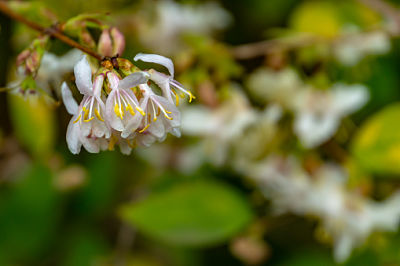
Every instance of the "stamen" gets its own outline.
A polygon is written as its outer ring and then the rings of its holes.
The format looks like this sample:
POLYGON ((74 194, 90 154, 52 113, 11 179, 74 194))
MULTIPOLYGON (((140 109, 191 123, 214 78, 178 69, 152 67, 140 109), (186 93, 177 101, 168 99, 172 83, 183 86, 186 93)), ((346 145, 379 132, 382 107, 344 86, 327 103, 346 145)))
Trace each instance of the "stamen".
POLYGON ((90 118, 83 121, 85 122, 89 122, 94 119, 94 116, 93 116, 90 118))
POLYGON ((172 120, 174 119, 166 114, 164 114, 165 117, 170 120, 172 120))
POLYGON ((135 112, 134 112, 132 107, 129 103, 126 107, 126 110, 129 111, 132 116, 136 115, 135 114, 135 112))
POLYGON ((171 90, 175 96, 176 102, 176 106, 179 106, 179 97, 177 93, 173 90, 171 90))
POLYGON ((139 131, 139 133, 143 133, 150 125, 149 123, 148 125, 146 125, 143 129, 139 131))
POLYGON ((85 106, 81 109, 83 109, 84 115, 83 117, 85 121, 86 120, 88 119, 89 111, 88 110, 85 106))
POLYGON ((118 104, 115 104, 114 108, 114 112, 118 118, 119 116, 121 120, 122 118, 123 120, 123 114, 121 114, 120 109, 118 104))
POLYGON ((80 113, 79 116, 77 118, 73 123, 77 123, 81 118, 82 115, 80 113))
POLYGON ((136 106, 136 110, 140 112, 139 113, 143 116, 145 116, 145 111, 144 113, 143 109, 138 106, 136 106))
POLYGON ((113 149, 114 151, 114 147, 118 139, 113 135, 112 135, 110 139, 110 141, 108 146, 108 150, 112 151, 113 149))
POLYGON ((104 120, 101 116, 97 108, 95 108, 94 111, 96 116, 100 121, 104 122, 104 120))

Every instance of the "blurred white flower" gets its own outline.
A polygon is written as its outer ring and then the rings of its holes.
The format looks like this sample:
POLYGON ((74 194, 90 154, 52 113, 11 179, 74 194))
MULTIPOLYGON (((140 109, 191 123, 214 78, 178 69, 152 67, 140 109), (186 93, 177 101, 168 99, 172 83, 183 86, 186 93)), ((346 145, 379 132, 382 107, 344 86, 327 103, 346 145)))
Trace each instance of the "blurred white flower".
POLYGON ((294 131, 304 146, 308 148, 316 147, 326 141, 334 135, 340 124, 342 118, 360 109, 368 100, 369 96, 367 88, 365 86, 358 84, 353 85, 335 84, 330 90, 322 91, 310 89, 306 89, 299 93, 294 97, 296 101, 295 111, 294 131))
POLYGON ((255 96, 257 100, 265 101, 269 101, 277 103, 284 107, 291 108, 295 99, 294 95, 298 93, 305 85, 301 79, 295 71, 291 68, 287 68, 282 70, 276 71, 266 68, 261 68, 252 73, 247 81, 247 85, 249 88, 251 93, 255 96))
POLYGON ((238 170, 256 181, 263 191, 265 196, 271 200, 277 214, 289 212, 302 216, 311 215, 320 219, 322 227, 333 237, 334 257, 337 262, 343 262, 349 257, 353 249, 363 244, 370 234, 375 231, 396 231, 400 220, 400 192, 393 195, 384 202, 377 202, 364 198, 358 194, 347 190, 345 186, 346 174, 340 166, 325 164, 311 175, 304 170, 299 162, 293 157, 286 158, 271 156, 260 163, 238 166, 238 170))
POLYGON ((231 90, 231 94, 227 100, 220 105, 217 109, 213 110, 200 106, 187 107, 182 113, 182 130, 185 135, 199 136, 203 137, 206 143, 207 154, 209 154, 213 164, 220 165, 224 163, 232 143, 241 136, 246 128, 257 120, 258 114, 256 110, 252 108, 245 95, 238 90, 231 90))
POLYGON ((37 75, 35 79, 39 87, 47 92, 51 91, 50 90, 50 86, 57 88, 62 84, 63 76, 69 72, 72 72, 73 68, 76 63, 82 56, 82 52, 77 49, 73 49, 68 52, 62 56, 58 56, 54 54, 46 52, 43 56, 39 70, 37 75))
POLYGON ((379 31, 373 32, 356 34, 352 33, 350 36, 346 36, 335 44, 333 48, 333 52, 335 56, 339 62, 346 66, 354 66, 365 57, 369 55, 381 55, 389 52, 391 48, 391 44, 389 36, 385 32, 379 31))
POLYGON ((231 18, 230 14, 216 3, 211 2, 194 5, 188 4, 181 4, 174 1, 156 1, 156 19, 152 18, 150 23, 142 25, 141 31, 144 33, 139 35, 142 41, 145 45, 155 51, 166 54, 171 54, 175 51, 179 50, 182 46, 181 35, 185 33, 208 35, 214 31, 223 29, 231 22, 231 18))

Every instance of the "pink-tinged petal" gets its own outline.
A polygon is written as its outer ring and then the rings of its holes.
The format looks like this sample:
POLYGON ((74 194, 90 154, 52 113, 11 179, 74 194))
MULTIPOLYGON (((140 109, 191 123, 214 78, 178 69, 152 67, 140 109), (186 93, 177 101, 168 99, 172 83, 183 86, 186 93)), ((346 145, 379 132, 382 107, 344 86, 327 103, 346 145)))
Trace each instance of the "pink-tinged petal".
POLYGON ((92 138, 84 137, 82 138, 81 139, 82 143, 84 147, 88 152, 93 153, 99 153, 100 149, 100 142, 99 142, 92 138))
POLYGON ((122 55, 125 48, 125 40, 124 36, 117 28, 113 27, 110 31, 112 39, 113 39, 113 55, 117 55, 121 56, 122 55))
POLYGON ((174 128, 168 133, 170 133, 174 136, 180 138, 181 136, 181 132, 179 128, 174 128))
POLYGON ((81 135, 79 124, 74 122, 76 118, 74 115, 69 123, 66 134, 66 139, 68 147, 72 154, 79 154, 80 152, 82 143, 80 141, 80 133, 81 135))
POLYGON ((81 93, 82 94, 86 95, 90 95, 92 92, 92 71, 88 61, 87 62, 86 55, 81 58, 81 59, 75 66, 74 68, 75 80, 77 87, 81 93))
POLYGON ((104 79, 104 75, 102 74, 98 75, 97 75, 94 81, 93 88, 93 92, 96 97, 100 97, 102 88, 103 86, 104 79))
POLYGON ((119 147, 122 154, 126 155, 130 155, 132 150, 132 149, 129 145, 126 140, 121 140, 120 138, 119 143, 119 147))
POLYGON ((136 72, 134 73, 129 75, 120 81, 118 86, 120 90, 121 89, 129 89, 138 86, 139 84, 143 84, 147 82, 150 76, 151 75, 146 72, 140 71, 141 72, 136 72))
POLYGON ((124 126, 120 118, 115 114, 114 109, 115 105, 114 100, 116 96, 117 90, 112 90, 108 97, 106 101, 105 111, 105 115, 108 122, 111 127, 118 131, 122 131, 124 130, 124 126))
POLYGON ((105 56, 109 56, 109 57, 113 56, 112 42, 109 29, 104 29, 101 34, 99 39, 98 46, 98 51, 101 55, 105 56))
POLYGON ((162 121, 162 119, 156 119, 158 120, 154 122, 154 121, 152 122, 147 130, 147 131, 153 135, 157 138, 161 138, 165 135, 165 129, 164 125, 162 121))
POLYGON ((118 89, 119 84, 120 80, 118 76, 114 73, 112 72, 108 72, 107 75, 108 80, 110 84, 110 87, 114 90, 118 89))
POLYGON ((153 135, 149 134, 139 134, 137 137, 137 141, 141 146, 150 147, 156 140, 156 139, 153 135))
POLYGON ((152 96, 155 98, 157 102, 158 102, 164 107, 166 111, 170 112, 171 113, 167 115, 172 118, 171 120, 167 119, 168 124, 173 128, 178 127, 180 127, 181 123, 181 117, 180 112, 176 107, 176 106, 169 102, 166 98, 156 95, 152 96))
POLYGON ((61 89, 62 98, 65 106, 68 113, 72 115, 76 115, 78 112, 78 105, 74 98, 73 97, 71 91, 66 82, 63 82, 61 89))
MULTIPOLYGON (((121 137, 123 138, 127 138, 133 134, 138 128, 141 124, 143 119, 145 119, 145 116, 142 116, 138 111, 130 120, 123 131, 122 130, 121 137)), ((148 103, 149 98, 150 97, 146 96, 141 100, 140 107, 143 109, 141 110, 146 110, 146 107, 148 103)))
POLYGON ((163 56, 155 54, 149 54, 139 53, 134 57, 134 61, 136 61, 140 60, 146 62, 154 63, 162 65, 167 68, 171 76, 174 77, 174 66, 172 60, 163 56))

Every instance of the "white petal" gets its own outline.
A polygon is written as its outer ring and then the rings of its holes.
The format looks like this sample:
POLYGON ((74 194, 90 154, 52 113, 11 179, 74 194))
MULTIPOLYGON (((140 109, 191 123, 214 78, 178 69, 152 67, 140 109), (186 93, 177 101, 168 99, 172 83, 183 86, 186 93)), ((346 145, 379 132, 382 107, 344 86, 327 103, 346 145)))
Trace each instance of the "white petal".
POLYGON ((95 140, 96 139, 84 137, 82 138, 81 139, 82 143, 84 147, 88 152, 93 153, 98 153, 100 150, 100 142, 95 140))
POLYGON ((168 115, 173 119, 171 120, 166 119, 168 123, 172 128, 179 127, 180 127, 181 123, 181 117, 180 112, 176 107, 175 105, 169 102, 166 98, 156 95, 154 96, 153 96, 165 109, 167 111, 172 112, 169 114, 168 115))
POLYGON ((146 72, 140 71, 142 72, 136 72, 127 76, 119 82, 119 89, 129 89, 138 86, 139 84, 143 84, 146 83, 150 75, 146 72))
POLYGON ((155 54, 147 54, 139 53, 134 57, 134 61, 136 61, 140 60, 145 62, 156 63, 162 65, 167 68, 171 76, 174 77, 174 66, 172 60, 163 56, 155 54))
POLYGON ((120 81, 120 80, 116 74, 112 72, 108 72, 107 75, 108 80, 110 83, 110 87, 114 90, 118 89, 118 85, 120 81))
POLYGON ((61 89, 62 98, 65 106, 69 114, 74 115, 78 113, 78 105, 74 98, 73 97, 71 91, 66 82, 63 82, 61 89))
POLYGON ((106 99, 105 113, 106 118, 111 127, 118 131, 122 131, 124 130, 124 126, 120 118, 116 116, 115 112, 114 111, 114 98, 115 100, 117 90, 112 90, 110 94, 108 96, 107 101, 106 99))
POLYGON ((128 141, 122 140, 120 139, 119 143, 119 147, 122 154, 126 155, 130 155, 132 150, 132 149, 127 142, 128 141))
POLYGON ((80 153, 82 143, 80 141, 80 128, 78 123, 74 123, 74 122, 76 118, 74 115, 69 123, 67 130, 66 137, 66 139, 68 147, 72 154, 79 154, 79 151, 80 153))
POLYGON ((169 132, 174 136, 180 138, 181 136, 181 132, 179 128, 174 128, 169 132))
POLYGON ((308 148, 313 148, 321 144, 326 141, 334 135, 339 125, 339 118, 330 114, 319 115, 307 112, 303 112, 296 117, 294 127, 294 131, 301 141, 304 146, 308 148))
POLYGON ((161 138, 165 135, 165 128, 161 119, 159 119, 156 121, 151 123, 148 129, 148 133, 149 132, 157 138, 161 138))
POLYGON ((337 84, 333 86, 332 94, 334 98, 333 99, 333 105, 334 111, 343 116, 348 115, 358 110, 368 101, 369 97, 368 89, 363 85, 359 84, 351 85, 337 84))
POLYGON ((87 62, 86 55, 81 58, 81 60, 74 66, 75 81, 78 88, 81 93, 82 94, 87 95, 92 93, 92 71, 88 61, 87 62))

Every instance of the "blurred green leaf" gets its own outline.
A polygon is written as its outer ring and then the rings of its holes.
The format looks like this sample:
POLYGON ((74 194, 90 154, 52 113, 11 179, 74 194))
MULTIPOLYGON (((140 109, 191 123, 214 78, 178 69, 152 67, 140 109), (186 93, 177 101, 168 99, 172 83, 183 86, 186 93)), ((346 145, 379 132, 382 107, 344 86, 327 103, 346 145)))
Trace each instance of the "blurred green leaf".
POLYGON ((46 250, 53 239, 52 238, 58 235, 56 230, 60 215, 60 199, 52 184, 52 175, 49 169, 40 165, 34 165, 19 178, 18 181, 2 193, 0 200, 0 260, 18 262, 24 261, 36 258, 46 250))
POLYGON ((122 218, 147 235, 161 241, 178 245, 201 246, 213 244, 225 241, 237 233, 252 219, 252 212, 244 197, 243 197, 229 185, 213 181, 208 180, 206 181, 197 181, 180 183, 156 194, 151 195, 145 200, 122 207, 122 218))
POLYGON ((367 121, 360 129, 354 139, 352 146, 352 151, 357 161, 364 169, 373 173, 384 174, 400 174, 400 127, 397 122, 400 116, 400 103, 390 105, 371 117, 367 121))
POLYGON ((48 155, 53 149, 55 137, 55 122, 54 111, 45 101, 42 97, 26 97, 26 99, 22 96, 14 94, 8 94, 10 114, 11 114, 11 120, 13 124, 15 132, 19 140, 24 146, 28 148, 31 153, 38 157, 48 155))

